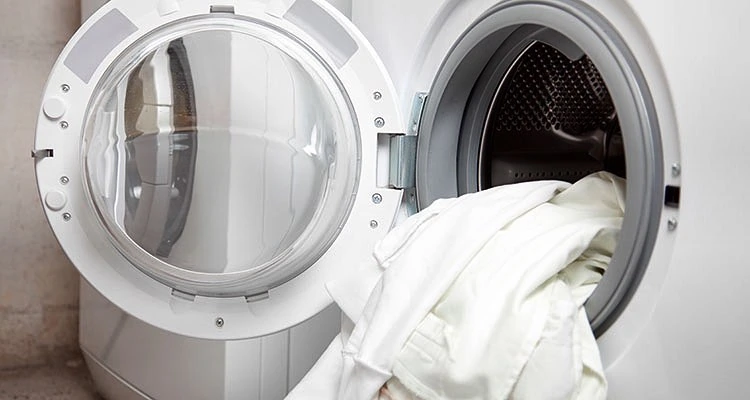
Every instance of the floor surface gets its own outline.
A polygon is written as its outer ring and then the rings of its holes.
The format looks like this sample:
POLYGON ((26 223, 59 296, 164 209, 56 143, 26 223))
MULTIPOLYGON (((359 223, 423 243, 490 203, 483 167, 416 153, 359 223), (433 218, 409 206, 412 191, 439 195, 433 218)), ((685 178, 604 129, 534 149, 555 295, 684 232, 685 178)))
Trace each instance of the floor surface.
POLYGON ((6 371, 0 371, 0 400, 103 400, 95 392, 93 384, 83 360, 74 360, 64 364, 6 371))

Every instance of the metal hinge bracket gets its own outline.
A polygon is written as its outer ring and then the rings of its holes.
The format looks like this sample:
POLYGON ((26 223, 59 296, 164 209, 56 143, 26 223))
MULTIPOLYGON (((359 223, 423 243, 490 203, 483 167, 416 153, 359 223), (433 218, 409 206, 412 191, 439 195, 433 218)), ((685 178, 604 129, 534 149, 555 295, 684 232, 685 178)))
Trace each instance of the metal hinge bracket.
POLYGON ((409 129, 408 130, 410 135, 417 135, 420 127, 425 106, 428 96, 427 92, 418 92, 413 101, 410 119, 409 129))
POLYGON ((389 149, 390 153, 389 166, 389 186, 398 189, 402 189, 415 187, 416 159, 417 136, 411 135, 392 135, 389 140, 389 149))
POLYGON ((398 189, 403 189, 414 188, 416 184, 416 166, 417 136, 420 126, 424 108, 427 98, 427 94, 419 92, 415 97, 413 103, 408 130, 407 134, 391 134, 389 140, 389 151, 390 155, 389 164, 389 186, 398 189))

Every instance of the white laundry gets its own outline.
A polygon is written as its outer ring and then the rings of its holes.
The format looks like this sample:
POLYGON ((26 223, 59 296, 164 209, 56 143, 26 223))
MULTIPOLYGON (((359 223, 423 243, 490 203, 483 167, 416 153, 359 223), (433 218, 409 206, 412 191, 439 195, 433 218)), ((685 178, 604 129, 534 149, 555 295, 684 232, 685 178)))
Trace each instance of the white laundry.
POLYGON ((624 214, 624 181, 607 173, 596 173, 571 186, 562 182, 534 182, 504 186, 450 200, 441 200, 401 224, 376 247, 372 259, 352 271, 352 275, 328 284, 328 291, 346 315, 341 333, 288 399, 325 399, 368 400, 377 398, 387 381, 385 398, 466 399, 605 399, 606 385, 597 348, 582 305, 593 290, 610 259, 624 214))

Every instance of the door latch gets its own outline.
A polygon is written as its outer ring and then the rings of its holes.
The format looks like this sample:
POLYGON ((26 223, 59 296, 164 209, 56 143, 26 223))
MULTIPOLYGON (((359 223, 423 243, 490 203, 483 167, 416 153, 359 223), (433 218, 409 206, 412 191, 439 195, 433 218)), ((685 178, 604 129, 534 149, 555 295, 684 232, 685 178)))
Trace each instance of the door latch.
POLYGON ((54 157, 54 150, 52 149, 42 149, 38 150, 32 150, 31 153, 31 157, 37 160, 39 160, 50 157, 54 157))

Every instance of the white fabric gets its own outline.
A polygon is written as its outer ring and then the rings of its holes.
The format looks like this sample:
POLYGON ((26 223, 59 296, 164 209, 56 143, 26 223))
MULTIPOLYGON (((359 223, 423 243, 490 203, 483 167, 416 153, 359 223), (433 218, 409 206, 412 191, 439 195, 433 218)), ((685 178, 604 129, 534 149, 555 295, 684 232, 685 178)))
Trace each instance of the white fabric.
MULTIPOLYGON (((368 400, 378 398, 382 386, 395 374, 403 385, 418 396, 427 399, 604 399, 607 391, 597 348, 582 306, 609 261, 623 214, 624 182, 607 173, 597 173, 571 186, 567 183, 546 181, 504 186, 450 200, 441 200, 399 225, 376 247, 372 259, 353 271, 351 275, 328 285, 329 293, 355 326, 346 328, 288 399, 315 399, 368 400)), ((393 392, 405 393, 392 379, 393 392)))

